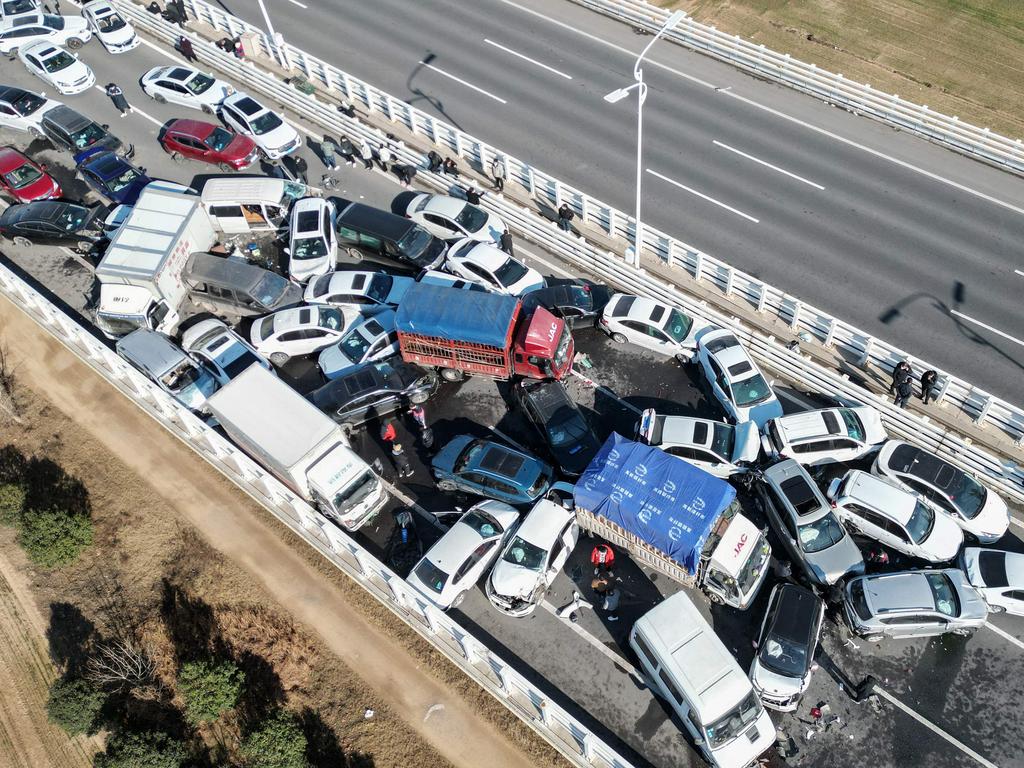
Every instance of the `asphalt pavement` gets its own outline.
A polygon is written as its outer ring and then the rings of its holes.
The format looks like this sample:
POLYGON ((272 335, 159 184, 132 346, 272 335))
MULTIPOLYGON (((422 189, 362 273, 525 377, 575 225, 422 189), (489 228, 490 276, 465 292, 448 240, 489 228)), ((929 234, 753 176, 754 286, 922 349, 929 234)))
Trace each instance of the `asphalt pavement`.
MULTIPOLYGON (((1024 738, 1024 722, 1017 715, 1022 693, 1021 661, 1024 656, 1024 619, 997 616, 974 637, 868 643, 849 639, 843 629, 829 622, 812 686, 797 713, 772 718, 798 751, 784 762, 796 766, 963 766, 978 763, 1003 767, 1024 765, 1018 746, 1024 738), (876 675, 890 698, 855 705, 839 685, 844 679, 856 683, 869 673, 876 675), (812 724, 808 708, 827 703, 825 722, 812 724), (825 657, 840 671, 835 678, 826 671, 825 657)), ((680 587, 621 558, 617 571, 625 597, 618 622, 586 608, 575 625, 554 615, 576 589, 590 598, 588 555, 594 540, 584 537, 541 609, 527 619, 512 620, 494 610, 478 588, 453 615, 637 764, 662 768, 701 764, 667 709, 639 679, 625 640, 633 620, 680 587)), ((577 347, 594 361, 595 387, 574 376, 569 387, 601 438, 613 430, 629 435, 642 408, 717 418, 723 415, 706 396, 692 368, 616 345, 594 329, 576 332, 577 347)), ((116 80, 137 110, 123 119, 99 91, 66 99, 69 105, 101 121, 137 148, 136 161, 155 176, 190 184, 211 170, 197 163, 171 161, 155 141, 160 125, 174 117, 201 115, 147 100, 135 81, 145 71, 174 57, 170 52, 147 45, 114 60, 91 42, 80 54, 96 70, 99 85, 116 80)), ((492 435, 539 452, 538 436, 515 410, 510 410, 505 386, 472 378, 459 385, 446 385, 425 407, 439 446, 456 434, 492 435)), ((68 308, 88 322, 92 280, 89 262, 61 249, 37 247, 18 253, 4 242, 3 254, 68 308)), ((403 441, 413 447, 414 474, 400 489, 418 506, 417 527, 427 546, 441 534, 431 514, 471 505, 475 498, 436 492, 428 470, 429 453, 420 446, 410 424, 403 424, 403 441)), ((755 605, 745 613, 710 605, 699 593, 690 593, 745 669, 753 655, 752 643, 772 583, 767 583, 755 605)), ((386 175, 345 167, 336 174, 341 184, 334 194, 386 208, 401 188, 386 175)), ((0 131, 0 143, 12 143, 48 165, 72 198, 85 195, 85 185, 73 178, 69 157, 23 135, 0 131)), ((383 558, 394 529, 394 513, 405 506, 397 501, 356 535, 363 544, 383 558)), ((355 435, 354 444, 364 459, 381 458, 390 480, 396 479, 373 426, 355 435)), ((828 397, 793 391, 780 382, 777 387, 788 410, 823 405, 828 397)), ((289 367, 290 379, 303 390, 316 385, 318 374, 307 363, 289 367)), ((529 261, 546 275, 565 276, 554 256, 529 251, 529 261)), ((5 81, 26 87, 39 86, 16 66, 7 66, 5 81)), ((1017 524, 999 545, 1024 552, 1017 524)), ((318 178, 322 168, 307 147, 311 178, 318 178)))
MULTIPOLYGON (((1023 403, 1024 321, 1017 298, 1024 283, 1024 265, 1017 246, 1024 235, 1024 187, 1019 178, 759 79, 670 43, 658 42, 643 68, 650 90, 644 113, 644 220, 686 242, 1012 402, 1023 403)), ((571 3, 529 0, 320 1, 277 0, 266 3, 275 29, 291 43, 629 213, 634 209, 636 100, 607 104, 602 96, 633 81, 633 61, 650 38, 571 3)), ((264 26, 256 5, 227 0, 221 5, 252 24, 264 26)))

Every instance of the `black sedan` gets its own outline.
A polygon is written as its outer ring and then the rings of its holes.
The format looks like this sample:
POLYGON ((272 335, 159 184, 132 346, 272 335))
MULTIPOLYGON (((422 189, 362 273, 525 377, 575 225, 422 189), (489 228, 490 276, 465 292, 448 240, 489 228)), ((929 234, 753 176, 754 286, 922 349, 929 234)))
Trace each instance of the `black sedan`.
POLYGON ((523 310, 529 314, 539 306, 543 306, 557 316, 564 318, 570 328, 594 327, 605 306, 614 292, 607 286, 583 279, 573 279, 530 292, 523 297, 523 310))
POLYGON ((528 418, 539 431, 551 455, 563 474, 574 477, 580 475, 587 467, 601 445, 585 417, 561 383, 554 381, 542 381, 522 380, 514 387, 515 398, 528 418))
POLYGON ((0 235, 12 240, 15 245, 23 248, 36 244, 64 245, 73 247, 80 252, 87 253, 104 238, 101 228, 100 207, 86 207, 75 203, 56 201, 38 201, 9 207, 0 216, 0 235))
POLYGON ((313 404, 340 424, 354 428, 366 422, 407 408, 411 405, 424 403, 436 392, 439 382, 436 373, 396 360, 361 365, 350 369, 339 377, 310 393, 308 397, 313 404))

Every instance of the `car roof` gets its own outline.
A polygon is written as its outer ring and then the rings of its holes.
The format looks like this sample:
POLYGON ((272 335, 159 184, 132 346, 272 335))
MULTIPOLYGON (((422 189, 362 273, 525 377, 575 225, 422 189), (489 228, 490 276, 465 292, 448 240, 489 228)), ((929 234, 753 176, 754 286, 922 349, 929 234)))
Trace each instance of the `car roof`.
POLYGON ((58 53, 63 51, 63 49, 45 40, 40 40, 20 47, 18 52, 26 54, 33 53, 44 58, 48 58, 58 53))
POLYGON ((918 477, 942 489, 947 489, 951 484, 956 483, 964 473, 960 470, 932 453, 907 443, 901 443, 890 453, 887 464, 892 470, 918 477))
POLYGON ((162 76, 178 82, 184 82, 197 74, 197 70, 188 67, 178 66, 168 67, 169 71, 165 72, 162 76))
POLYGON ((661 302, 656 301, 647 297, 637 296, 630 305, 626 314, 621 316, 617 311, 615 317, 624 316, 632 319, 651 322, 655 324, 661 325, 667 320, 671 307, 661 302))
POLYGON ((713 435, 715 422, 711 420, 691 417, 673 416, 662 416, 661 439, 661 444, 680 444, 706 446, 710 445, 713 435))
POLYGON ((470 260, 492 271, 502 266, 509 258, 508 254, 491 244, 472 241, 467 241, 473 243, 467 252, 461 256, 470 260))
POLYGON ((23 165, 30 159, 14 147, 5 146, 0 148, 0 172, 7 172, 23 165))
POLYGON ((39 95, 20 87, 9 85, 0 85, 0 100, 7 101, 14 101, 28 94, 35 95, 39 95))
POLYGON ((415 222, 384 210, 360 203, 349 203, 343 207, 335 203, 340 212, 337 217, 337 226, 347 225, 360 231, 397 241, 404 237, 412 229, 418 226, 415 222))
POLYGON ((777 596, 776 609, 771 622, 766 628, 767 633, 809 646, 814 642, 813 634, 820 609, 820 600, 812 592, 795 584, 783 583, 775 588, 777 596))
POLYGON ((487 440, 483 451, 476 455, 468 468, 480 469, 493 475, 510 479, 515 479, 530 461, 530 457, 509 447, 493 441, 487 440))
POLYGON ((848 435, 848 430, 838 407, 796 413, 782 416, 775 419, 777 428, 783 433, 787 441, 794 441, 813 438, 818 438, 831 435, 848 435))
POLYGON ((976 559, 976 565, 974 569, 980 576, 986 588, 996 588, 1013 587, 1019 589, 1024 587, 1024 554, 978 548, 970 548, 964 552, 969 564, 971 559, 976 559))
POLYGON ((54 123, 70 131, 75 131, 94 121, 64 104, 60 104, 44 112, 43 119, 54 123))
POLYGON ((865 594, 874 614, 921 610, 935 611, 935 600, 924 571, 875 575, 864 578, 864 586, 865 594))
POLYGON ((320 232, 320 226, 321 216, 325 214, 329 204, 321 198, 303 198, 295 202, 291 215, 295 232, 299 233, 320 232))
POLYGON ((384 273, 365 271, 337 271, 332 273, 326 289, 323 293, 328 294, 338 292, 357 294, 366 294, 375 276, 384 273))
POLYGON ((265 107, 248 94, 244 93, 236 93, 226 99, 224 103, 235 107, 240 111, 247 116, 251 117, 264 111, 269 111, 265 107))
POLYGON ((459 520, 428 550, 425 557, 451 576, 455 569, 459 567, 467 557, 484 539, 476 530, 459 520))
POLYGON ((541 381, 536 383, 532 382, 524 385, 524 393, 531 401, 544 418, 548 418, 554 415, 558 410, 567 406, 572 408, 575 404, 563 385, 555 381, 541 381))
POLYGON ((798 520, 810 522, 822 513, 829 513, 830 507, 806 469, 793 459, 787 459, 771 466, 763 471, 764 477, 783 494, 796 513, 798 520))
POLYGON ((83 165, 105 180, 109 179, 124 172, 125 170, 133 167, 129 162, 112 151, 104 150, 92 154, 84 160, 83 165))
POLYGON ((326 407, 337 408, 366 393, 386 389, 387 379, 375 364, 362 364, 344 371, 341 375, 310 393, 309 398, 319 407, 326 407))
POLYGON ((331 309, 323 305, 290 308, 281 310, 273 313, 273 330, 274 334, 293 328, 319 326, 320 311, 331 309))
POLYGON ((365 316, 359 319, 358 323, 354 323, 346 334, 357 332, 362 336, 372 341, 395 331, 396 311, 388 309, 369 316, 365 316))
POLYGON ((426 205, 423 209, 428 212, 437 213, 453 219, 460 213, 467 204, 466 200, 444 195, 431 195, 426 205))
POLYGON ((913 514, 917 504, 917 496, 878 477, 859 470, 851 470, 848 474, 848 479, 843 485, 842 494, 844 499, 849 498, 865 505, 888 518, 905 525, 913 514))
POLYGON ((552 501, 545 499, 540 499, 527 515, 517 532, 517 536, 528 542, 543 546, 549 545, 558 535, 567 522, 574 516, 573 512, 552 501))
POLYGON ((222 127, 205 121, 188 118, 179 118, 170 122, 167 129, 170 130, 186 133, 197 138, 205 138, 217 128, 222 127))
POLYGON ((0 220, 5 224, 19 222, 24 220, 43 221, 52 221, 71 208, 76 208, 87 211, 86 207, 75 203, 47 200, 9 206, 0 216, 0 220))

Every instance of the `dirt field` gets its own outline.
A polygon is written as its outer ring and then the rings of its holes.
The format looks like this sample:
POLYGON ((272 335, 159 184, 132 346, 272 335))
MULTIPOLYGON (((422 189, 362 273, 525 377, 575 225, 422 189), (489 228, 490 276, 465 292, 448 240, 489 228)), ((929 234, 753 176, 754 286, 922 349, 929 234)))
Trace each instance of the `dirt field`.
MULTIPOLYGON (((33 571, 18 551, 9 530, 0 540, 0 552, 22 577, 6 582, 41 618, 31 629, 35 651, 18 664, 6 662, 12 643, 0 635, 0 665, 18 679, 10 684, 0 675, 3 690, 25 690, 35 704, 11 707, 30 714, 31 723, 13 722, 10 727, 25 744, 0 743, 0 766, 87 765, 87 749, 45 729, 45 687, 55 673, 46 658, 45 629, 51 659, 73 664, 75 649, 109 622, 110 584, 115 582, 128 604, 137 610, 164 675, 170 675, 183 649, 218 645, 238 660, 267 696, 295 710, 310 712, 323 765, 343 765, 337 754, 356 755, 350 766, 478 766, 482 754, 494 768, 534 768, 561 764, 557 755, 383 608, 323 561, 192 453, 91 372, 8 303, 0 299, 0 328, 17 367, 22 424, 0 423, 0 445, 13 444, 27 455, 46 455, 88 485, 97 541, 78 563, 55 573, 33 571), (47 753, 50 763, 32 756, 47 753), (62 742, 55 748, 42 738, 62 742)), ((6 620, 18 613, 4 610, 6 620)))
POLYGON ((861 82, 1014 138, 1024 137, 1024 4, 1019 0, 681 0, 655 0, 660 6, 684 9, 698 20, 776 50, 861 82))

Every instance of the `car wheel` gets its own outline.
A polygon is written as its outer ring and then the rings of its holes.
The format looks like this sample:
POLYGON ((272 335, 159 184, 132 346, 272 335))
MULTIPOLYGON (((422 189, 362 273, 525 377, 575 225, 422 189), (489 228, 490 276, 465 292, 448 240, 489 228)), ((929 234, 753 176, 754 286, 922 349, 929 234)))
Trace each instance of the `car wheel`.
POLYGON ((287 363, 290 357, 287 353, 281 352, 274 352, 269 357, 269 361, 274 365, 280 367, 287 363))
POLYGON ((234 172, 236 169, 231 165, 227 163, 219 163, 218 168, 222 171, 226 173, 234 172))
POLYGON ((708 597, 711 603, 718 605, 724 604, 724 602, 722 597, 714 593, 708 593, 708 597))
POLYGON ((363 256, 362 252, 358 248, 350 247, 347 250, 349 257, 358 262, 362 260, 363 256))
POLYGON ((32 247, 32 241, 25 237, 21 236, 16 236, 12 239, 12 243, 17 247, 22 249, 26 249, 32 247))
POLYGON ((412 404, 417 405, 425 403, 429 398, 429 394, 425 392, 419 392, 409 396, 409 400, 412 404))
POLYGON ((965 628, 961 629, 956 629, 952 631, 952 634, 968 638, 973 636, 976 631, 974 628, 965 628))
POLYGON ((880 642, 883 638, 883 634, 871 634, 863 637, 866 642, 873 642, 871 643, 880 642))
POLYGON ((692 362, 692 357, 689 357, 683 354, 678 354, 674 356, 676 360, 681 366, 685 366, 691 362, 692 362))
POLYGON ((460 606, 464 601, 467 595, 468 591, 463 591, 458 594, 454 599, 451 604, 451 608, 456 608, 460 606))
POLYGON ((81 48, 84 44, 81 39, 75 37, 71 37, 66 41, 66 45, 68 49, 73 50, 77 50, 81 48))
POLYGON ((38 139, 42 139, 46 137, 39 129, 34 127, 30 127, 28 131, 33 140, 38 139))
POLYGON ((95 244, 91 241, 80 241, 75 244, 74 249, 77 252, 81 254, 88 254, 93 248, 95 244))
POLYGON ((152 95, 152 97, 156 102, 162 104, 166 104, 166 98, 162 95, 158 93, 152 95))
POLYGON ((455 369, 449 369, 445 368, 440 371, 441 378, 449 382, 456 382, 461 381, 464 377, 463 372, 455 369))
POLYGON ((615 332, 609 335, 613 341, 619 344, 624 344, 627 342, 627 338, 623 334, 618 332, 615 332))
POLYGON ((204 104, 200 106, 202 111, 206 114, 211 115, 215 114, 215 110, 210 104, 204 104))
POLYGON ((176 163, 182 163, 185 158, 181 153, 173 150, 170 154, 170 158, 176 163))
POLYGON ((453 492, 457 490, 457 486, 452 481, 446 480, 439 480, 436 484, 438 489, 442 491, 449 492, 453 492))
POLYGON ((997 614, 1006 613, 1006 607, 999 605, 989 605, 988 609, 990 613, 997 614))

